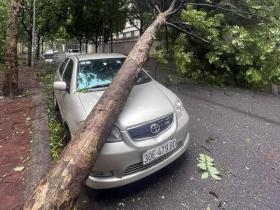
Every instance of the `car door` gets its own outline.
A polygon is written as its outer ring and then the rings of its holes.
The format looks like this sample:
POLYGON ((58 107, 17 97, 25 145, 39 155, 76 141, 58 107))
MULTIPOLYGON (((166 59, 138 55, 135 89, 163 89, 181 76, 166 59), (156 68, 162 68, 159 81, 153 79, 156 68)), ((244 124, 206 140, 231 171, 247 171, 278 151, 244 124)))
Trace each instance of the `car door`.
MULTIPOLYGON (((57 70, 54 80, 55 81, 62 81, 62 78, 65 68, 66 67, 69 60, 69 58, 66 58, 62 63, 57 70)), ((64 96, 64 91, 62 91, 54 90, 55 97, 57 102, 60 109, 61 111, 62 101, 62 96, 64 96)))
POLYGON ((74 61, 71 59, 70 58, 65 69, 62 76, 62 80, 66 83, 66 91, 60 91, 59 97, 60 99, 60 110, 63 118, 68 124, 67 120, 70 119, 66 116, 69 116, 69 113, 67 113, 67 110, 69 110, 69 99, 71 96, 71 84, 73 71, 74 65, 74 61))

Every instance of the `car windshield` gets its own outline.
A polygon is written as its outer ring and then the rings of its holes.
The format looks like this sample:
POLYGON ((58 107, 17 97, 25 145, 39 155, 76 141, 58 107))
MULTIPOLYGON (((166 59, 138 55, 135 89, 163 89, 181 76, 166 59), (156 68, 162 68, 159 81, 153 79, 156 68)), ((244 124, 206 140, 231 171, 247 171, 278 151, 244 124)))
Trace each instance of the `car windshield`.
MULTIPOLYGON (((100 88, 109 86, 112 80, 116 74, 119 70, 125 60, 125 58, 108 58, 104 59, 98 59, 82 61, 79 62, 79 70, 77 78, 77 91, 89 91, 96 88, 100 88)), ((150 81, 150 79, 142 70, 138 77, 137 82, 138 84, 150 81)))

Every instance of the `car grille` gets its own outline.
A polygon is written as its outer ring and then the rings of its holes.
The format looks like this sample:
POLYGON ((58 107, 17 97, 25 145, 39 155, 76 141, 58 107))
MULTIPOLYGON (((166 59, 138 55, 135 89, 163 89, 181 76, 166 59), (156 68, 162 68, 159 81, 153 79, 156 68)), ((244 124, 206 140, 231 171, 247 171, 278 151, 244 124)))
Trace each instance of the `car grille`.
POLYGON ((156 165, 169 157, 183 146, 182 142, 179 142, 177 146, 179 146, 176 149, 169 153, 161 157, 153 162, 150 163, 146 165, 143 165, 143 162, 142 162, 135 164, 132 165, 127 168, 124 173, 123 176, 129 175, 146 169, 151 167, 152 166, 156 165))
POLYGON ((154 137, 159 135, 161 133, 168 129, 172 124, 173 122, 173 114, 169 114, 169 115, 154 121, 138 126, 127 130, 129 135, 133 140, 138 141, 148 138, 154 137), (153 131, 152 127, 156 128, 153 131))

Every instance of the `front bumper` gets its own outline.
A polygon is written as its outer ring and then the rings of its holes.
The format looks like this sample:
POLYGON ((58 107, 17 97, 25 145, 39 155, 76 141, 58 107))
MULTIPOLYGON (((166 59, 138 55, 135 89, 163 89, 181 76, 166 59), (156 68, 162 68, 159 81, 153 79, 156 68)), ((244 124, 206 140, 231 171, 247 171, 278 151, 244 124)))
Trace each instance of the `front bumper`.
POLYGON ((100 155, 97 160, 91 174, 86 181, 86 185, 95 189, 107 189, 122 186, 139 180, 163 168, 175 160, 185 152, 189 144, 190 136, 188 130, 188 126, 189 116, 185 111, 183 114, 168 130, 158 137, 149 139, 144 141, 136 142, 130 139, 126 132, 122 133, 125 139, 123 142, 111 143, 106 143, 103 148, 100 155), (146 166, 142 166, 142 154, 149 149, 156 147, 173 138, 177 138, 178 149, 146 166), (107 174, 112 174, 112 176, 106 177, 97 177, 92 174, 97 172, 104 172, 107 174))

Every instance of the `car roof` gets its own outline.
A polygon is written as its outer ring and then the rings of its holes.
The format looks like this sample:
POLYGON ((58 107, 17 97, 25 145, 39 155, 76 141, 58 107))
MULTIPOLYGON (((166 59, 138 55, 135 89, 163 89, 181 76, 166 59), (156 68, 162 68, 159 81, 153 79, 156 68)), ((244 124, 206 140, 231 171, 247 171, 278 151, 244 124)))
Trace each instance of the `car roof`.
POLYGON ((75 56, 81 61, 95 59, 113 58, 124 58, 127 56, 117 53, 94 53, 90 54, 80 54, 75 56))

